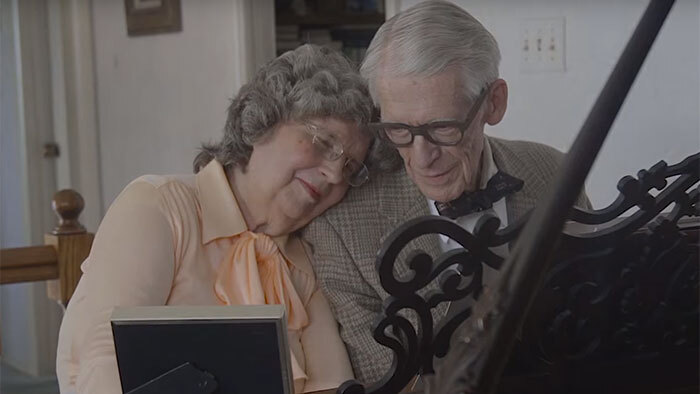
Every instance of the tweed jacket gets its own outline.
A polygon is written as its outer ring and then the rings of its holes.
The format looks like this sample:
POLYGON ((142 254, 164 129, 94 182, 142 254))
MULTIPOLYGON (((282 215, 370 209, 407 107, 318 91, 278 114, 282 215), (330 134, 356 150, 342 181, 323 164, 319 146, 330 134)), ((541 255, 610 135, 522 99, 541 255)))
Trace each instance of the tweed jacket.
MULTIPOLYGON (((313 264, 320 286, 326 293, 338 322, 341 336, 346 345, 357 380, 367 384, 377 381, 389 368, 392 356, 390 350, 375 342, 372 332, 375 321, 382 308, 382 302, 388 295, 381 286, 375 267, 375 258, 382 242, 398 226, 409 219, 430 214, 427 200, 403 169, 395 172, 375 175, 365 186, 350 190, 344 200, 313 221, 303 232, 303 236, 312 246, 314 255, 313 264)), ((508 222, 512 223, 533 207, 551 182, 563 155, 555 149, 542 144, 520 141, 511 141, 488 137, 494 160, 498 169, 524 180, 524 188, 506 199, 508 222)), ((420 249, 435 257, 441 253, 439 242, 436 236, 424 236, 414 241, 399 257, 400 261, 411 250, 420 249)), ((444 302, 433 311, 437 318, 446 312, 444 302)), ((408 271, 408 266, 399 264, 397 269, 399 276, 408 271)), ((589 207, 583 192, 577 205, 589 207)))

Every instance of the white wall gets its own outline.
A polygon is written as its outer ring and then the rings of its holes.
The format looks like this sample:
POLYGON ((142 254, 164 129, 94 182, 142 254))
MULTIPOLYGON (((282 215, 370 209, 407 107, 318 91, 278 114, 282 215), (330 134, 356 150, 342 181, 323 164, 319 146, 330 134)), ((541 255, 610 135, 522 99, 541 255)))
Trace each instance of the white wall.
MULTIPOLYGON (((50 209, 50 200, 55 188, 53 162, 41 157, 41 145, 52 138, 50 107, 50 84, 48 78, 46 15, 45 0, 1 0, 0 5, 0 93, 0 219, 0 247, 5 248, 42 244, 43 233, 53 226, 54 216, 50 209)), ((54 373, 56 343, 61 314, 60 307, 46 297, 46 283, 21 283, 0 286, 0 333, 2 341, 2 361, 26 373, 33 375, 50 375, 54 373)))
POLYGON ((128 182, 143 174, 191 173, 193 159, 201 142, 220 138, 229 101, 258 64, 274 56, 274 17, 272 0, 224 0, 208 1, 182 0, 182 32, 136 37, 127 37, 124 1, 94 0, 93 5, 93 21, 97 83, 99 136, 103 206, 107 207, 128 182), (263 19, 257 13, 268 15, 263 19))
MULTIPOLYGON (((1 0, 0 27, 1 68, 0 79, 0 157, 0 247, 15 247, 27 245, 30 241, 29 221, 26 216, 26 205, 24 181, 26 174, 23 155, 24 145, 21 127, 21 93, 19 81, 18 52, 16 5, 12 0, 1 0)), ((35 333, 35 328, 30 320, 26 318, 26 310, 30 310, 32 306, 31 294, 27 284, 0 286, 0 331, 5 361, 22 370, 31 371, 36 369, 35 345, 26 337, 25 333, 35 333)))
MULTIPOLYGON (((562 150, 568 149, 647 5, 648 0, 587 0, 455 0, 458 4, 475 16, 494 34, 502 52, 501 75, 509 83, 509 105, 504 122, 486 131, 492 135, 512 139, 524 139, 546 143, 562 150), (566 72, 524 73, 520 71, 520 25, 523 18, 564 16, 566 23, 566 72)), ((587 181, 587 192, 595 207, 607 206, 617 195, 616 184, 623 175, 633 175, 663 159, 672 164, 700 150, 700 64, 699 2, 695 0, 677 0, 626 100, 587 181)), ((402 0, 399 7, 406 9, 419 1, 402 0)))

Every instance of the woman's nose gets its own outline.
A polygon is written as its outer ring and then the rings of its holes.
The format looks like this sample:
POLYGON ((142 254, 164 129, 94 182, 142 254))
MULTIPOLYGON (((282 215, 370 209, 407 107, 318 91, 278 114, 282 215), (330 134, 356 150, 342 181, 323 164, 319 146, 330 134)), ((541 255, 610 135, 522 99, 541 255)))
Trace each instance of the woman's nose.
POLYGON ((343 182, 343 170, 345 159, 342 155, 341 157, 335 160, 330 160, 324 159, 321 168, 321 173, 325 176, 329 183, 333 184, 337 184, 343 182))

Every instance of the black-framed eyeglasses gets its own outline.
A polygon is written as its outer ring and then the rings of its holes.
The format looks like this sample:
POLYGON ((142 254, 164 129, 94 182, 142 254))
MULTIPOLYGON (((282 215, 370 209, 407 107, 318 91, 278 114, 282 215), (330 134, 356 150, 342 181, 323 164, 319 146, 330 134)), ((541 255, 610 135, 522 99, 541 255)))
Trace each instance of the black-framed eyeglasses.
MULTIPOLYGON (((317 126, 311 123, 305 123, 305 130, 311 137, 312 144, 318 152, 326 159, 330 161, 335 161, 341 158, 344 154, 344 149, 341 143, 334 141, 330 135, 317 126)), ((369 176, 367 167, 362 163, 346 155, 342 173, 343 177, 351 186, 356 187, 360 186, 368 180, 369 176)))
POLYGON ((414 137, 418 135, 422 136, 435 145, 446 146, 453 146, 458 144, 462 141, 465 132, 473 121, 477 114, 490 89, 487 85, 480 93, 467 115, 466 119, 462 122, 449 120, 450 121, 436 121, 421 125, 413 126, 401 123, 386 123, 378 122, 369 124, 369 128, 378 135, 383 138, 396 147, 406 147, 411 145, 414 141, 414 137))

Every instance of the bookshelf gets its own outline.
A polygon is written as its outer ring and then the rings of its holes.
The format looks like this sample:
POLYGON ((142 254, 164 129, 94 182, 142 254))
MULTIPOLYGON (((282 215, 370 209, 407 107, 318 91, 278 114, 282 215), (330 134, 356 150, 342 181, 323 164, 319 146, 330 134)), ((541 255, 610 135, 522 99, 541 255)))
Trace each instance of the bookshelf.
POLYGON ((306 43, 310 43, 327 46, 341 51, 351 60, 357 64, 361 62, 372 38, 385 19, 384 8, 384 0, 275 0, 275 6, 276 46, 278 55, 306 43))

